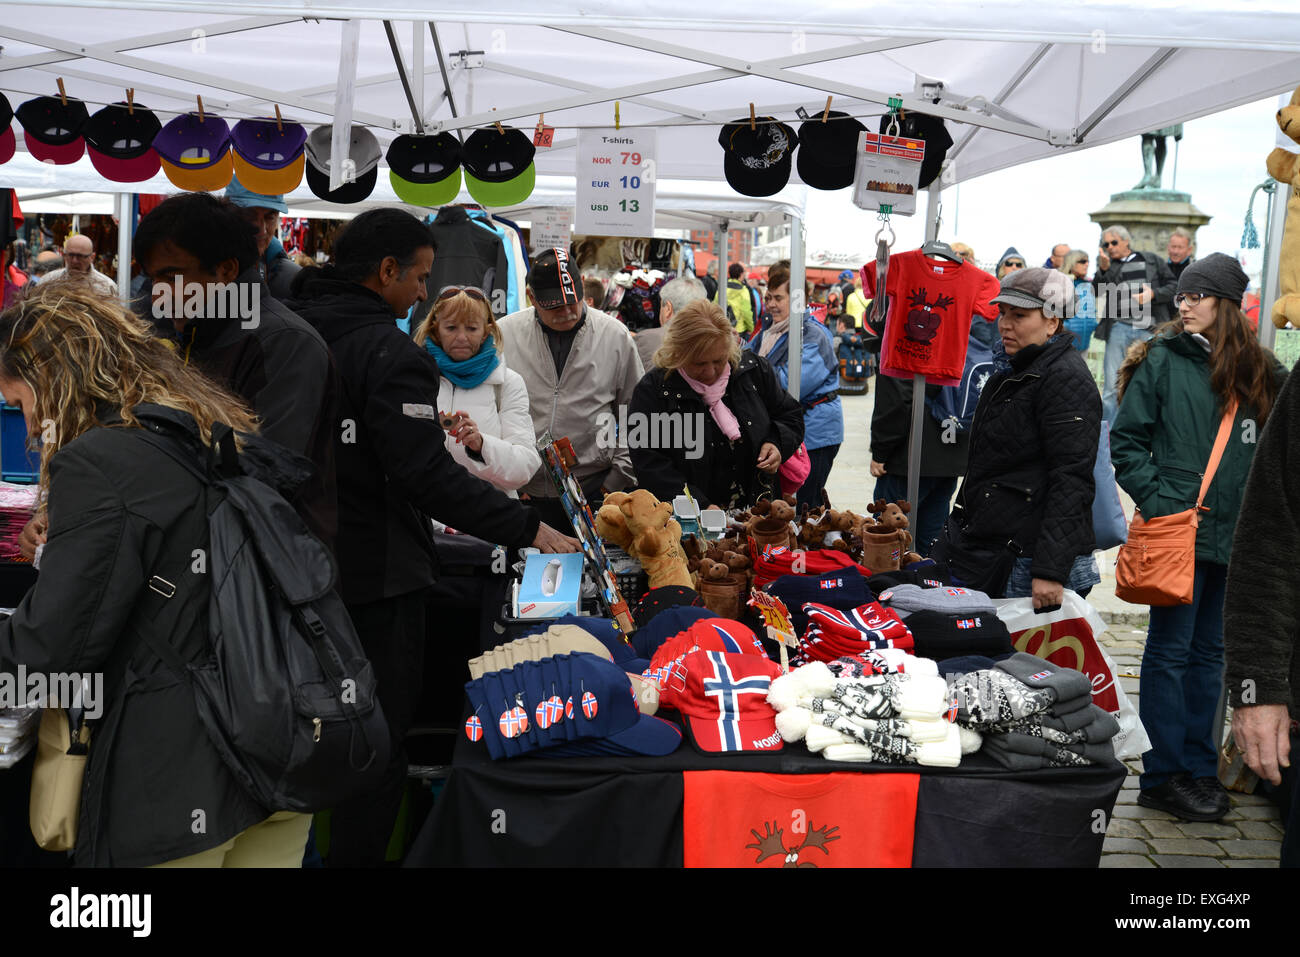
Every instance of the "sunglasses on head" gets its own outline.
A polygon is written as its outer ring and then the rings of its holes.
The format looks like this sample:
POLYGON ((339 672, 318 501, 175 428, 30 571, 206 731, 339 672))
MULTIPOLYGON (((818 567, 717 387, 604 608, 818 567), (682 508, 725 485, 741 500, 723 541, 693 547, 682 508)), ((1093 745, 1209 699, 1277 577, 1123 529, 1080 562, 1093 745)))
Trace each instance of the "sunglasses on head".
POLYGON ((488 301, 486 294, 480 288, 469 286, 447 286, 440 291, 435 300, 435 303, 444 301, 462 293, 475 301, 484 302, 488 301))

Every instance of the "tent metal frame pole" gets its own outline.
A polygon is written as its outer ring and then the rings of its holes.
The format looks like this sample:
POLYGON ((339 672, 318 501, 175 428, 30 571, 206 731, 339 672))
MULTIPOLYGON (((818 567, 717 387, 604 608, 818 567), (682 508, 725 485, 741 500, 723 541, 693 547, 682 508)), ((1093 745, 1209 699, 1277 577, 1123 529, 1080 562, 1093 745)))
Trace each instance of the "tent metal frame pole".
POLYGON ((727 306, 728 258, 727 242, 728 236, 728 220, 718 220, 715 231, 716 255, 718 266, 717 289, 717 301, 719 306, 725 314, 727 306))
MULTIPOLYGON (((919 501, 919 485, 922 472, 922 442, 924 422, 926 380, 923 374, 914 374, 912 380, 912 394, 907 483, 907 500, 915 508, 919 501)), ((941 207, 941 190, 940 179, 936 178, 929 186, 925 236, 927 242, 938 239, 941 207)))
MULTIPOLYGON (((869 89, 792 71, 787 67, 800 64, 784 61, 802 60, 807 63, 806 55, 754 62, 698 50, 692 48, 601 28, 551 27, 558 31, 582 36, 722 68, 739 75, 752 75, 832 94, 887 105, 893 94, 869 89)), ((902 108, 938 116, 956 121, 972 123, 1016 135, 1047 141, 1052 139, 1046 129, 1029 124, 1013 122, 934 104, 919 96, 903 95, 902 108)), ((823 62, 819 54, 812 62, 823 62)))
POLYGON ((1177 51, 1173 48, 1163 48, 1147 59, 1142 66, 1132 73, 1126 81, 1109 95, 1088 118, 1083 121, 1076 130, 1079 140, 1083 139, 1128 96, 1147 79, 1177 51))
MULTIPOLYGON (((37 46, 140 71, 145 74, 169 78, 242 95, 267 104, 277 104, 332 118, 334 114, 334 104, 303 98, 283 91, 241 82, 232 78, 162 64, 139 57, 121 54, 102 47, 82 46, 73 41, 69 41, 0 23, 0 36, 37 46)), ((394 118, 370 113, 354 113, 354 119, 379 128, 402 129, 401 122, 394 118)))
POLYGON ((1286 207, 1292 188, 1288 185, 1279 183, 1270 199, 1269 210, 1269 222, 1265 240, 1267 255, 1263 264, 1260 292, 1260 304, 1258 320, 1259 338, 1261 344, 1267 348, 1273 348, 1277 331, 1271 320, 1272 307, 1280 292, 1278 260, 1286 227, 1286 207))
MULTIPOLYGON (((0 73, 27 68, 33 68, 87 58, 95 58, 97 51, 120 53, 176 43, 191 43, 194 39, 192 28, 181 29, 115 40, 108 43, 91 46, 77 52, 57 52, 33 54, 0 60, 0 73)), ((208 38, 281 25, 301 21, 301 16, 272 18, 253 17, 203 26, 204 37, 208 38)), ((6 35, 6 28, 0 24, 0 35, 6 35)))
POLYGON ((382 23, 406 100, 413 119, 416 132, 422 134, 424 130, 423 118, 412 89, 411 78, 408 74, 392 23, 385 19, 382 23))
POLYGON ((132 234, 133 236, 133 193, 121 192, 116 195, 118 216, 117 281, 120 296, 124 302, 130 302, 132 234))
MULTIPOLYGON (((1051 48, 1050 44, 1040 44, 1002 88, 993 98, 992 105, 1000 106, 1003 102, 1023 81, 1051 48)), ((979 131, 978 127, 967 131, 949 152, 947 158, 950 163, 957 157, 979 131)))
MULTIPOLYGON (((448 74, 440 40, 436 27, 436 23, 429 21, 428 28, 434 44, 435 53, 444 89, 444 95, 453 118, 457 117, 458 113, 448 74)), ((463 139, 458 130, 457 139, 463 139)), ((426 119, 431 120, 432 116, 426 119)))
POLYGON ((425 56, 424 21, 411 21, 412 35, 412 58, 410 74, 410 79, 413 89, 415 107, 417 116, 423 118, 425 107, 425 56))
POLYGON ((790 274, 788 295, 790 304, 788 342, 788 391, 797 402, 801 397, 801 382, 803 318, 807 310, 805 274, 805 254, 802 217, 792 214, 790 218, 790 274))

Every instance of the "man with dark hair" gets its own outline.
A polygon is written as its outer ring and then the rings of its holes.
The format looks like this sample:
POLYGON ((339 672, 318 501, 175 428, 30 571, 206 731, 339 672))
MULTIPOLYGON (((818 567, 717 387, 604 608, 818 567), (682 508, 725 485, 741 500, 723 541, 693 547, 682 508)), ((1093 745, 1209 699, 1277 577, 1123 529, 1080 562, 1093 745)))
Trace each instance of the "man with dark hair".
POLYGON ((427 595, 439 572, 428 516, 510 549, 531 545, 548 552, 576 550, 577 543, 540 522, 537 512, 464 470, 447 451, 437 403, 440 376, 436 361, 397 327, 395 320, 425 298, 435 253, 433 235, 423 223, 402 210, 383 208, 363 213, 346 226, 333 245, 333 265, 302 271, 294 284, 292 305, 321 333, 334 355, 343 383, 336 433, 339 504, 339 588, 373 668, 392 741, 391 759, 381 787, 332 811, 330 866, 377 866, 383 862, 406 776, 405 735, 412 725, 424 675, 427 595))
POLYGON ((332 547, 337 524, 334 478, 333 431, 339 382, 324 341, 314 329, 270 295, 260 276, 254 230, 234 207, 208 193, 182 193, 164 201, 141 220, 133 241, 133 254, 152 283, 152 316, 160 329, 170 325, 179 338, 179 354, 225 388, 244 399, 262 421, 262 435, 313 460, 316 474, 300 489, 295 505, 312 532, 332 547))
POLYGON ((744 336, 751 334, 755 328, 755 322, 758 317, 754 309, 751 291, 744 279, 744 266, 740 263, 733 263, 729 266, 726 299, 728 316, 737 332, 744 336))

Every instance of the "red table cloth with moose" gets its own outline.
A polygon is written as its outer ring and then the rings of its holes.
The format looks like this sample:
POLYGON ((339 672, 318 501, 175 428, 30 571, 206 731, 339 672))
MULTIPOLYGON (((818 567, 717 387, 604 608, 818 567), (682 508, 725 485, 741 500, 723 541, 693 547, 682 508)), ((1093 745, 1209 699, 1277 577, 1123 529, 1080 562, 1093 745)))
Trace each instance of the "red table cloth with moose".
MULTIPOLYGON (((924 375, 929 383, 958 386, 963 372, 972 314, 991 321, 999 316, 998 306, 989 302, 1000 291, 1000 284, 992 275, 969 263, 929 259, 917 249, 890 256, 885 287, 889 302, 881 353, 881 371, 894 377, 910 378, 915 374, 924 375)), ((867 263, 862 270, 864 289, 873 296, 877 295, 875 261, 867 263)))

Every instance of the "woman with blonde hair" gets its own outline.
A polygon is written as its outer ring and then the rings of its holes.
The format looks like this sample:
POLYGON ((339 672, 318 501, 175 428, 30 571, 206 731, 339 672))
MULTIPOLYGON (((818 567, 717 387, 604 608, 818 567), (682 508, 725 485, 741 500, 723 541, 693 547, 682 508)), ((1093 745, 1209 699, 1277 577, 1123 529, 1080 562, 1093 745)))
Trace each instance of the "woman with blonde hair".
POLYGON ((83 701, 91 732, 74 854, 78 866, 300 866, 310 821, 309 814, 271 813, 249 796, 211 743, 190 688, 152 649, 165 642, 187 664, 210 655, 207 576, 196 572, 195 556, 209 548, 204 486, 160 444, 197 460, 213 442, 214 426, 221 422, 240 433, 238 444, 291 469, 282 451, 255 437, 256 419, 239 401, 184 364, 115 300, 65 283, 42 284, 0 316, 0 393, 24 413, 29 435, 41 437, 40 484, 48 510, 48 534, 38 556, 40 577, 9 618, 0 619, 0 673, 102 676, 102 685, 83 701), (177 610, 157 606, 168 582, 181 603, 177 610))
POLYGON ((805 434, 801 404, 783 390, 769 362, 751 351, 741 351, 723 310, 709 301, 694 301, 675 315, 654 358, 654 366, 638 383, 630 405, 627 440, 639 486, 670 502, 686 486, 701 509, 744 506, 774 492, 779 465, 798 450, 805 434))
POLYGON ((447 446, 454 459, 469 471, 517 499, 516 490, 528 482, 540 467, 526 386, 521 376, 506 367, 501 351, 502 337, 482 289, 452 286, 440 291, 426 319, 419 325, 413 338, 436 360, 440 375, 438 412, 455 420, 447 432, 456 441, 447 446))

